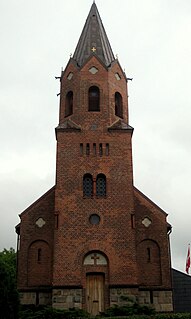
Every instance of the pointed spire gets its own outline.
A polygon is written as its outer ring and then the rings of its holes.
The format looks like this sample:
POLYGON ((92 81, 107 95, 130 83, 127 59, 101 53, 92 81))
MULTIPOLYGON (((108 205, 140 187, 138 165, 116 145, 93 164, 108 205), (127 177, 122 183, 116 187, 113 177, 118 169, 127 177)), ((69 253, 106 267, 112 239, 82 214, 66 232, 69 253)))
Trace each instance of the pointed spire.
POLYGON ((73 59, 77 62, 79 66, 82 66, 85 61, 93 54, 99 58, 105 65, 105 66, 109 66, 115 59, 113 52, 111 47, 106 33, 95 2, 94 0, 85 24, 79 40, 73 56, 73 59))

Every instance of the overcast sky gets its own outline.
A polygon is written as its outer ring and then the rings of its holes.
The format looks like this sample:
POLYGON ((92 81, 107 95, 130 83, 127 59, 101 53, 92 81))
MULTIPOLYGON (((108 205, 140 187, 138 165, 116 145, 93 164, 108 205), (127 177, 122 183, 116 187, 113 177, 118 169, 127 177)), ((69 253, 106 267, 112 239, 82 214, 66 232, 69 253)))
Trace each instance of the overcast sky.
MULTIPOLYGON (((135 128, 133 136, 134 185, 168 213, 168 222, 172 224, 171 244, 172 264, 174 268, 184 271, 188 244, 191 240, 191 210, 190 206, 191 196, 191 77, 191 0, 95 0, 114 53, 118 55, 119 61, 127 76, 134 78, 129 84, 129 97, 130 125, 135 128)), ((61 67, 66 67, 71 52, 73 54, 93 0, 0 0, 0 153, 0 250, 11 247, 16 247, 15 225, 19 223, 19 214, 46 191, 55 184, 55 175, 56 143, 54 129, 58 123, 59 99, 59 83, 54 77, 60 75, 61 67)))

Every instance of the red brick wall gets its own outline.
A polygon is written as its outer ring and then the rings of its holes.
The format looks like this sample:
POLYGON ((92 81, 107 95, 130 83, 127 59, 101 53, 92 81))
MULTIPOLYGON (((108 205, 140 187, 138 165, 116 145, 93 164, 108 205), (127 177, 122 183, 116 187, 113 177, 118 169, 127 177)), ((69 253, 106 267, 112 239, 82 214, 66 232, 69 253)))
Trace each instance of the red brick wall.
POLYGON ((54 188, 53 188, 38 200, 34 203, 25 211, 21 214, 20 245, 20 249, 18 253, 18 289, 39 285, 50 285, 52 281, 52 253, 53 245, 54 223, 54 188), (41 217, 46 222, 44 226, 40 228, 36 225, 36 221, 41 217), (39 263, 37 259, 38 253, 38 249, 41 249, 41 259, 39 263))
POLYGON ((51 257, 52 253, 51 251, 48 243, 44 241, 40 240, 39 240, 32 243, 28 250, 28 286, 40 286, 51 285, 52 283, 52 279, 51 281, 52 275, 52 268, 51 266, 52 262, 51 257))
POLYGON ((135 188, 135 220, 136 234, 137 256, 139 272, 140 276, 140 284, 149 286, 150 285, 160 285, 165 288, 171 288, 170 261, 169 243, 169 239, 167 233, 167 224, 166 220, 167 214, 160 209, 157 205, 152 202, 140 192, 135 188), (152 221, 149 227, 145 227, 142 222, 146 216, 148 218, 152 221), (147 248, 150 248, 151 259, 148 263, 148 255, 147 248))
POLYGON ((115 116, 115 92, 117 91, 123 96, 124 118, 127 122, 128 107, 127 102, 127 90, 126 81, 119 65, 116 63, 107 71, 94 56, 70 81, 65 78, 69 72, 74 71, 74 65, 69 65, 62 79, 61 115, 60 124, 64 121, 64 96, 71 89, 74 93, 74 114, 69 118, 82 127, 80 132, 57 132, 57 164, 56 195, 55 199, 56 209, 59 213, 59 227, 55 234, 54 257, 54 270, 53 279, 54 285, 78 285, 82 283, 81 275, 83 258, 88 251, 97 250, 105 253, 109 260, 110 284, 137 284, 137 273, 135 243, 135 231, 131 226, 131 214, 133 210, 133 187, 131 133, 121 131, 109 132, 107 128, 119 118, 115 116), (107 181, 107 196, 103 198, 83 198, 83 177, 84 173, 90 173, 95 180, 99 173, 105 174, 107 181), (100 87, 100 112, 88 112, 88 89, 93 85, 100 87), (101 142, 104 148, 108 142, 110 151, 108 157, 103 150, 103 156, 93 155, 93 142, 98 146, 101 142), (90 144, 90 156, 80 155, 80 143, 90 144), (93 213, 99 214, 101 220, 99 225, 91 225, 88 217, 93 213), (93 75, 88 71, 93 65, 100 71, 93 75), (115 77, 115 72, 121 73, 121 80, 117 81, 115 77))

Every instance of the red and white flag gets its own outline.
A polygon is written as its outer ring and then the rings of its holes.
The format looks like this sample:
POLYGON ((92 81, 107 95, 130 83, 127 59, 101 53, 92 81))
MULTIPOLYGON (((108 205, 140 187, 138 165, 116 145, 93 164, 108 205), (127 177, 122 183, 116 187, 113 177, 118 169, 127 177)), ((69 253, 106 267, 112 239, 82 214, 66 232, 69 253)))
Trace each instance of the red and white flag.
POLYGON ((188 246, 188 250, 186 262, 186 270, 187 274, 189 274, 190 262, 190 243, 188 246))

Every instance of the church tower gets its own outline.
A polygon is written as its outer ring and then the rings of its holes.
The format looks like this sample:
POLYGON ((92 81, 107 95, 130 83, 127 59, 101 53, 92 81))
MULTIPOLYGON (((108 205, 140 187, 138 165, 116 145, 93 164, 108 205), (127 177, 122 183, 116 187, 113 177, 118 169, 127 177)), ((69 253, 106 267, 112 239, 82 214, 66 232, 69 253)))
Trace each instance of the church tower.
POLYGON ((127 302, 127 296, 141 304, 151 305, 158 311, 172 311, 172 298, 169 243, 168 235, 171 229, 166 220, 167 214, 133 186, 132 147, 133 128, 129 125, 127 84, 128 80, 117 59, 115 58, 95 3, 93 3, 75 51, 60 78, 60 106, 59 123, 56 129, 57 150, 56 185, 21 214, 21 223, 15 228, 20 238, 20 247, 18 253, 18 286, 22 295, 21 303, 51 304, 57 308, 68 308, 75 307, 82 308, 95 315, 116 304, 121 305, 127 302))

